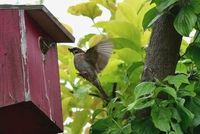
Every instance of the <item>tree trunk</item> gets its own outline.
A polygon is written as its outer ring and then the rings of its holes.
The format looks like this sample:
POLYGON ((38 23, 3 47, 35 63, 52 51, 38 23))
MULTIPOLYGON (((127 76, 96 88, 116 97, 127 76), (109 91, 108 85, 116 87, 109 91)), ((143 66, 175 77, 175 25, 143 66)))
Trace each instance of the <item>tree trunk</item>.
POLYGON ((147 53, 146 57, 145 64, 142 76, 142 81, 151 81, 155 79, 155 78, 161 80, 167 76, 175 73, 176 66, 180 56, 179 53, 182 37, 180 34, 178 34, 174 28, 173 23, 176 15, 178 11, 176 8, 176 10, 172 9, 171 12, 160 17, 155 23, 153 27, 152 35, 151 36, 149 45, 147 49, 147 53))

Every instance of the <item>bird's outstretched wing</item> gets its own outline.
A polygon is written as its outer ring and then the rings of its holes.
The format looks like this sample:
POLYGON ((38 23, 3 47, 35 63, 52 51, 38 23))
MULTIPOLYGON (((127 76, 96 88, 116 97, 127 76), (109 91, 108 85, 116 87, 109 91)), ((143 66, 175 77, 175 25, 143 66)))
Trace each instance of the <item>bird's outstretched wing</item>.
POLYGON ((86 58, 90 64, 91 63, 93 65, 97 72, 98 73, 105 68, 112 53, 112 50, 113 46, 111 40, 107 39, 109 40, 105 40, 101 41, 94 46, 87 50, 86 53, 86 58))

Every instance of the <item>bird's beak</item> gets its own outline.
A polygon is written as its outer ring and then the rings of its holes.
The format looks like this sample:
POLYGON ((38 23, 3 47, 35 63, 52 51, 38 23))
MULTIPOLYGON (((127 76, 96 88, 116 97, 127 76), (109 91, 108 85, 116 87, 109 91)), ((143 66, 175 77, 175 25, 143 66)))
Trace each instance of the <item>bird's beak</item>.
POLYGON ((67 49, 72 53, 73 53, 72 49, 70 48, 67 49))

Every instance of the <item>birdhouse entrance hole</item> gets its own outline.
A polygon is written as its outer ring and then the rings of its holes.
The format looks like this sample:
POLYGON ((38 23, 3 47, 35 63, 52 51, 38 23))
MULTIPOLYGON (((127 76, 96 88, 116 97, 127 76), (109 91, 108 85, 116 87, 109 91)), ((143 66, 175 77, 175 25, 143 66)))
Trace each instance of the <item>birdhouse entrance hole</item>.
POLYGON ((54 45, 57 44, 55 42, 51 41, 49 41, 51 40, 43 37, 39 37, 39 43, 41 51, 44 55, 47 54, 48 50, 54 45))

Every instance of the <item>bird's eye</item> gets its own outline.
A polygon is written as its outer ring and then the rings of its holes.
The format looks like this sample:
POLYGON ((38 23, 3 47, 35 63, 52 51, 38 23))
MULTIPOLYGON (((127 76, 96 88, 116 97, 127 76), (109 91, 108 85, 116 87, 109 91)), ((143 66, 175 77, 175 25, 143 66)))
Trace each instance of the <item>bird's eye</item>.
POLYGON ((74 54, 77 54, 78 52, 78 50, 74 50, 74 54))

